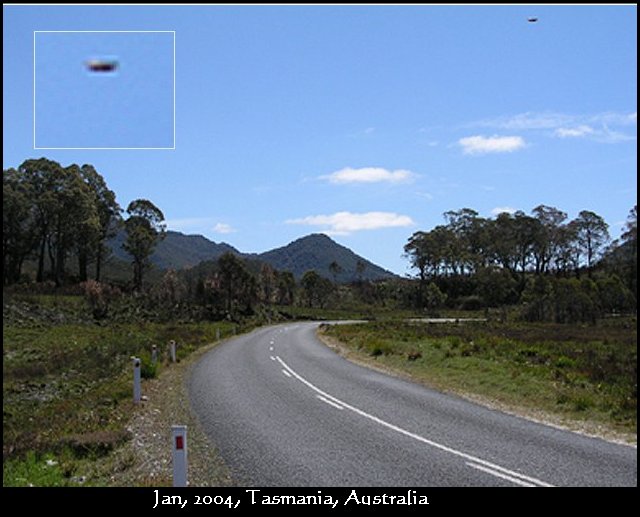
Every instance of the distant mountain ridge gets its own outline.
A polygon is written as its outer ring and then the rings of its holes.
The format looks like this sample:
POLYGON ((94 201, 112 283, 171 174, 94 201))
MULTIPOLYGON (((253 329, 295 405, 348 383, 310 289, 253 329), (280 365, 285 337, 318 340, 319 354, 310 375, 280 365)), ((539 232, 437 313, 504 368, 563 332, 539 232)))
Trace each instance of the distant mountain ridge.
MULTIPOLYGON (((230 252, 237 255, 242 255, 237 249, 226 243, 216 243, 200 235, 188 235, 174 231, 167 231, 165 238, 158 244, 151 258, 152 263, 162 269, 182 269, 192 267, 205 260, 216 260, 226 252, 230 252)), ((115 257, 128 262, 132 258, 121 248, 125 238, 125 234, 122 230, 109 243, 115 257)))
POLYGON ((358 280, 378 280, 397 276, 392 273, 356 254, 348 248, 337 243, 325 234, 312 234, 295 240, 286 246, 267 251, 255 257, 280 270, 290 271, 299 279, 306 271, 313 270, 324 277, 343 283, 358 280), (334 274, 329 267, 334 261, 339 267, 339 271, 334 274), (358 263, 360 263, 360 271, 358 271, 358 263))
MULTIPOLYGON (((262 261, 281 271, 291 271, 298 280, 306 271, 314 270, 323 277, 343 283, 359 280, 376 280, 395 277, 396 275, 358 255, 348 248, 337 243, 324 234, 312 234, 298 239, 282 247, 258 254, 243 253, 227 243, 216 243, 201 235, 188 235, 174 231, 168 231, 165 237, 157 246, 151 258, 152 263, 162 269, 183 269, 193 267, 205 260, 216 260, 225 253, 229 252, 247 259, 262 261), (331 271, 330 266, 334 262, 339 266, 338 273, 331 271)), ((109 243, 115 258, 129 262, 131 257, 121 248, 125 238, 124 232, 120 232, 109 243)))

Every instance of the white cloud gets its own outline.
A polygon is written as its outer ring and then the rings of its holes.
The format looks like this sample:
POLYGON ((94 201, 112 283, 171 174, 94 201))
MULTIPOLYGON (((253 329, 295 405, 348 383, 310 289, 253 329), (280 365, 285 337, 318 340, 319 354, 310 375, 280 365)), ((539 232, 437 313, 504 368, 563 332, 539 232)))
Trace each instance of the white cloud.
POLYGON ((411 182, 417 175, 410 171, 402 169, 392 170, 376 167, 367 167, 357 169, 346 167, 328 175, 320 176, 320 179, 325 179, 334 184, 359 183, 374 183, 378 182, 401 183, 411 182))
POLYGON ((225 234, 234 233, 236 230, 231 226, 229 224, 217 222, 215 225, 212 229, 215 233, 221 234, 225 234))
POLYGON ((179 219, 169 219, 165 221, 165 223, 168 229, 176 231, 186 231, 200 229, 211 224, 211 218, 183 218, 179 219))
POLYGON ((333 235, 348 235, 354 232, 365 230, 373 230, 385 228, 400 227, 407 227, 415 224, 413 220, 408 216, 390 212, 377 212, 355 213, 344 211, 329 215, 317 215, 296 219, 287 220, 286 224, 296 224, 323 227, 326 234, 333 235))
POLYGON ((554 134, 561 138, 577 138, 584 137, 590 135, 594 133, 594 129, 587 125, 580 125, 580 126, 569 128, 562 127, 555 130, 554 134))
POLYGON ((487 119, 473 123, 471 126, 491 127, 512 130, 522 130, 553 129, 565 125, 573 123, 576 117, 570 115, 553 112, 544 112, 540 113, 530 112, 526 112, 514 115, 501 117, 491 119, 487 119))
POLYGON ((605 112, 591 117, 590 122, 605 125, 628 126, 637 125, 637 112, 627 113, 605 112))
POLYGON ((466 127, 488 127, 506 130, 531 131, 544 131, 549 136, 561 138, 583 138, 602 143, 616 143, 636 140, 636 135, 629 133, 637 123, 637 112, 617 112, 610 111, 593 114, 584 114, 580 115, 552 112, 527 112, 514 115, 482 120, 471 123, 466 127), (615 128, 627 128, 627 132, 620 131, 615 128))
POLYGON ((507 213, 511 214, 516 213, 517 209, 511 207, 505 206, 507 207, 497 207, 491 210, 491 214, 495 216, 499 215, 501 213, 507 213))
POLYGON ((506 136, 502 137, 498 136, 487 137, 479 135, 459 139, 458 143, 463 149, 464 154, 479 154, 512 152, 525 147, 525 142, 523 138, 519 136, 506 136))

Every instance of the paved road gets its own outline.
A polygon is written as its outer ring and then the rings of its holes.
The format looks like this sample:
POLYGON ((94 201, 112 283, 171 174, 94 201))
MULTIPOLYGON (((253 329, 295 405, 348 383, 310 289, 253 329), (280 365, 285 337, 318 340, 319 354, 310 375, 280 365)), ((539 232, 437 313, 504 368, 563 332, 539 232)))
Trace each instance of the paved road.
POLYGON ((584 437, 497 412, 348 362, 320 343, 315 336, 316 323, 297 323, 260 329, 219 346, 208 354, 194 367, 189 386, 192 403, 205 428, 220 449, 223 457, 241 484, 261 486, 616 486, 637 484, 637 457, 635 448, 584 437))

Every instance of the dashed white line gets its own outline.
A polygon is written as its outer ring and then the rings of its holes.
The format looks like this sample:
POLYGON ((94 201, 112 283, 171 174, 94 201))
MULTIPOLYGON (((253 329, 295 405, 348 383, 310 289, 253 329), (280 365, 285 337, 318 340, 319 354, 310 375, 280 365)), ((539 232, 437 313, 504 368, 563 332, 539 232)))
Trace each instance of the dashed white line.
POLYGON ((289 374, 310 388, 325 399, 352 411, 357 414, 392 430, 443 451, 473 462, 472 464, 467 462, 467 465, 477 468, 481 466, 485 467, 484 471, 493 475, 507 479, 517 484, 523 484, 525 480, 530 482, 530 486, 552 487, 552 485, 541 480, 521 474, 474 456, 441 444, 428 439, 383 420, 358 408, 350 405, 331 395, 325 392, 308 381, 299 375, 278 356, 276 356, 276 360, 283 366, 283 373, 286 369, 289 374))
POLYGON ((268 348, 270 349, 268 350, 273 351, 274 349, 274 347, 272 346, 268 348))
POLYGON ((282 369, 282 373, 286 375, 288 377, 292 377, 292 374, 288 371, 286 369, 282 369))
POLYGON ((344 407, 320 395, 316 395, 318 399, 340 410, 344 410, 344 407))
POLYGON ((274 356, 270 356, 270 358, 272 361, 276 361, 276 358, 274 356))

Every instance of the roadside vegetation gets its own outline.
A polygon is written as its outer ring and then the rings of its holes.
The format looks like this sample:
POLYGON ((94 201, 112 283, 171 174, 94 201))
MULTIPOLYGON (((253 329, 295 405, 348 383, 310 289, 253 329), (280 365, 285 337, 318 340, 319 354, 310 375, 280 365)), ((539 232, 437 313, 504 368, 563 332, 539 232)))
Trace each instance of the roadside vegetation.
POLYGON ((171 368, 167 348, 170 339, 178 342, 177 357, 181 360, 200 347, 243 330, 238 325, 226 322, 183 322, 161 323, 139 320, 98 325, 91 320, 90 311, 81 297, 61 297, 40 295, 36 297, 14 297, 4 301, 3 352, 3 485, 20 486, 105 485, 117 469, 126 470, 130 465, 104 463, 105 470, 101 472, 88 466, 110 454, 132 438, 127 428, 130 417, 135 410, 132 400, 132 378, 131 355, 142 357, 142 378, 155 378, 163 369, 171 368), (151 352, 154 343, 159 349, 158 363, 152 363, 151 352))
POLYGON ((389 370, 440 390, 466 395, 529 415, 545 413, 557 416, 560 421, 581 429, 589 428, 575 423, 588 422, 608 431, 635 434, 637 422, 637 331, 635 317, 604 320, 595 326, 519 323, 480 322, 439 323, 393 321, 327 326, 322 329, 322 335, 338 340, 345 347, 349 357, 389 370))

